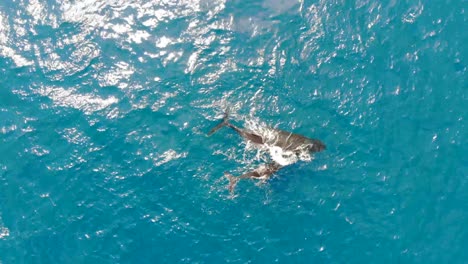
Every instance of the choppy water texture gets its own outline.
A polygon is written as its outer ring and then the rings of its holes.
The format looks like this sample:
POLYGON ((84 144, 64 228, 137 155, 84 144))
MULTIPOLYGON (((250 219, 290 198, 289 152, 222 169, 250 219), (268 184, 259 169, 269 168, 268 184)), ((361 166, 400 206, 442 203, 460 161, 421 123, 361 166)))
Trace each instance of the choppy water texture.
POLYGON ((204 0, 117 1, 92 0, 72 1, 9 0, 0 2, 0 263, 242 263, 467 263, 468 257, 467 83, 467 45, 468 41, 466 1, 283 1, 279 0, 247 1, 204 0), (228 195, 224 171, 238 175, 260 164, 265 153, 253 151, 228 127, 209 137, 205 135, 229 105, 235 124, 243 126, 259 124, 293 131, 325 142, 328 148, 308 162, 298 162, 278 172, 275 178, 264 183, 240 181, 235 197, 228 195))

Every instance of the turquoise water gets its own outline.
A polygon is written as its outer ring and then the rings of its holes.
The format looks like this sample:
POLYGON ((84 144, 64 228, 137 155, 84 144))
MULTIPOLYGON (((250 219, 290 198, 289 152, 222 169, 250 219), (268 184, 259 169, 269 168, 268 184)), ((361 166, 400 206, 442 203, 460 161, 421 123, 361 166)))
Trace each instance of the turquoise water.
POLYGON ((466 1, 230 1, 216 0, 170 1, 2 1, 0 8, 0 263, 430 263, 468 263, 468 229, 467 90, 467 26, 466 1), (209 138, 204 135, 216 124, 226 106, 231 109, 233 122, 241 126, 257 122, 322 140, 328 147, 310 162, 299 162, 283 169, 267 182, 240 181, 234 197, 226 190, 225 170, 238 176, 261 163, 260 152, 251 151, 233 131, 224 128, 209 138))

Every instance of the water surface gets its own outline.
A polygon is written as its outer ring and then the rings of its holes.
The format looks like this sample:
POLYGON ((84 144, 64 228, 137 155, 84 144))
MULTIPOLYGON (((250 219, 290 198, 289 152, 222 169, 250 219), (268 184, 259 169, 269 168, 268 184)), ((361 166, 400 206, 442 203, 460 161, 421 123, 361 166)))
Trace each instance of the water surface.
POLYGON ((253 1, 140 1, 2 1, 0 8, 0 263, 272 263, 466 263, 468 242, 467 95, 467 18, 465 1, 283 1, 275 0, 253 1), (238 176, 262 162, 233 131, 224 128, 208 139, 206 135, 228 105, 232 111, 233 122, 241 126, 254 122, 320 139, 328 146, 310 162, 298 162, 278 172, 275 178, 262 185, 249 181, 239 183, 235 197, 230 197, 223 174, 226 170, 238 176))

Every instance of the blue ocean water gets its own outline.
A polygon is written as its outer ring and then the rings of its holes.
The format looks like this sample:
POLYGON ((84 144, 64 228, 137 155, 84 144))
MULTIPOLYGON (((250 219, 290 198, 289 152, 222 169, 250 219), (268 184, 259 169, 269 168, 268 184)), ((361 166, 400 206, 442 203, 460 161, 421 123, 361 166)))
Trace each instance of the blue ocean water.
POLYGON ((468 230, 467 67, 468 41, 466 1, 320 1, 133 0, 31 1, 10 0, 0 2, 0 263, 423 263, 468 263, 468 230), (233 121, 240 126, 255 122, 321 139, 328 147, 309 162, 299 162, 282 169, 268 182, 240 181, 234 197, 227 192, 224 171, 239 175, 259 165, 258 152, 248 150, 240 137, 226 128, 207 138, 206 134, 218 121, 224 109, 229 107, 233 121))

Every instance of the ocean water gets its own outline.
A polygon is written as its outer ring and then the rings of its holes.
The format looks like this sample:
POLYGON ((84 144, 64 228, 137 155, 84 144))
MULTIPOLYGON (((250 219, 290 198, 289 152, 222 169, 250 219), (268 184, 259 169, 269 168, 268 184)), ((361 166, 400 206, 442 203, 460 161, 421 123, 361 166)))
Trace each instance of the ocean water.
POLYGON ((256 1, 196 0, 89 0, 71 1, 8 0, 0 2, 0 263, 410 263, 468 263, 468 158, 467 1, 413 1, 303 1, 270 0, 256 1), (210 137, 206 135, 228 107, 234 124, 241 126, 265 125, 323 140, 328 150, 314 154, 312 161, 300 161, 281 170, 268 182, 240 181, 233 196, 228 191, 224 172, 239 175, 265 162, 269 155, 252 149, 232 130, 225 128, 210 137))

